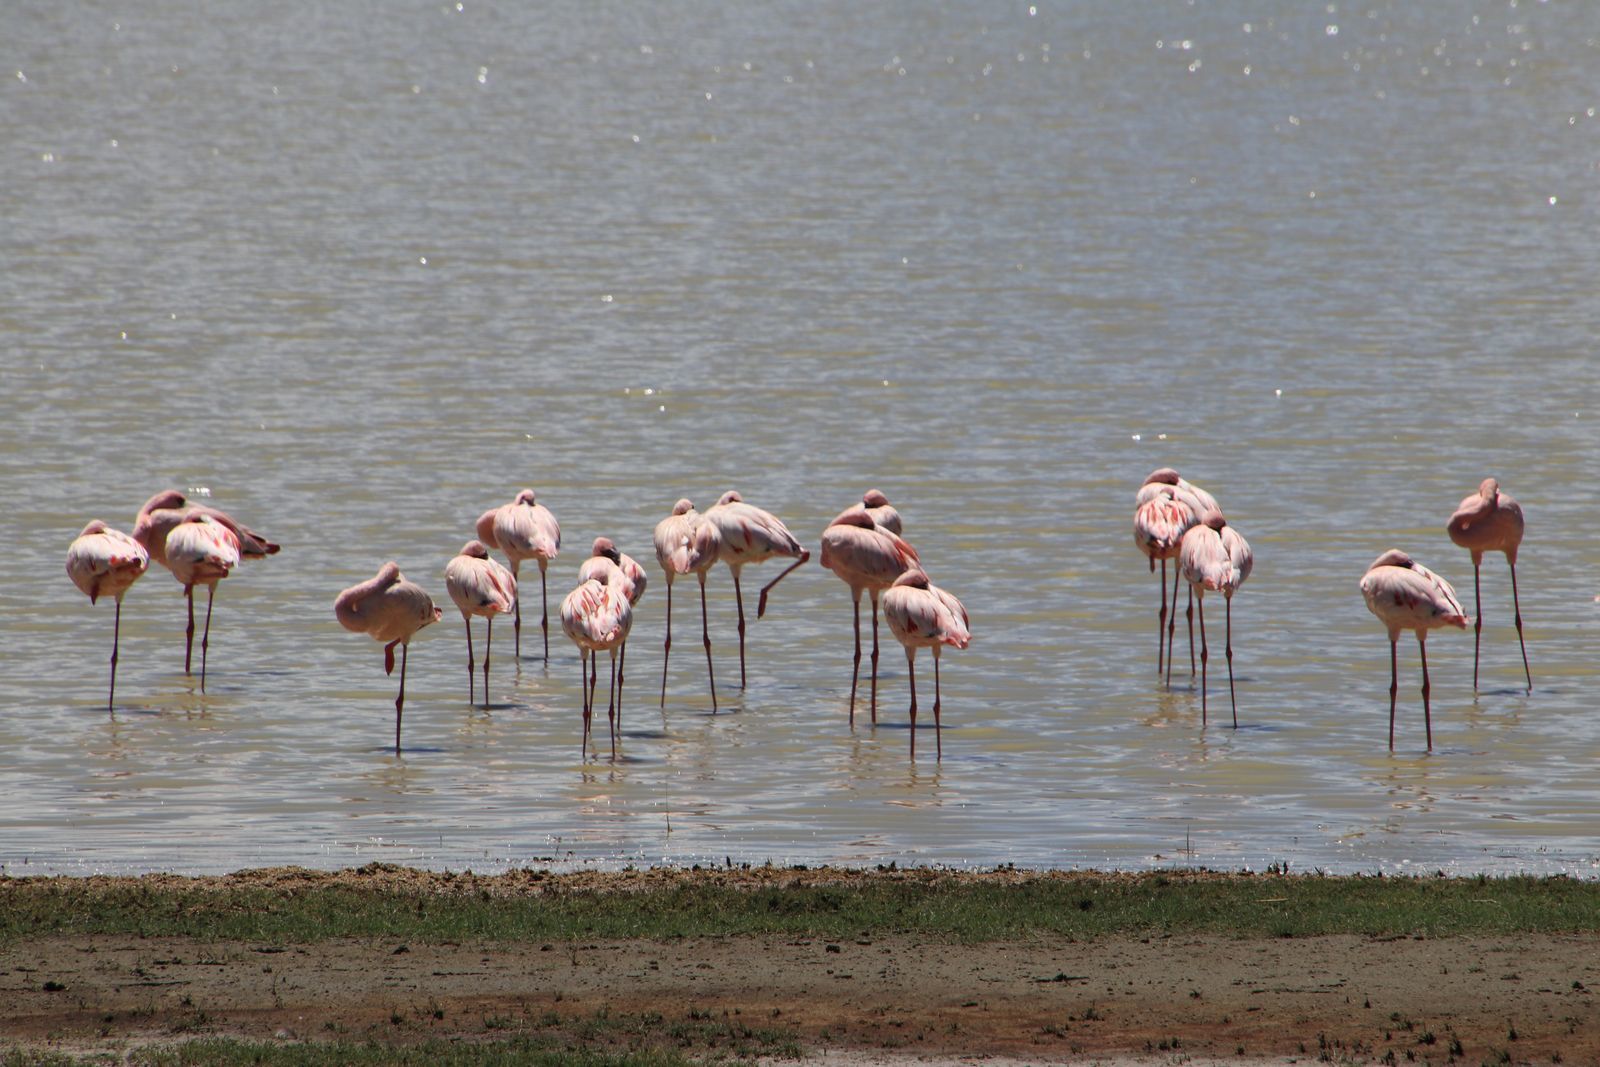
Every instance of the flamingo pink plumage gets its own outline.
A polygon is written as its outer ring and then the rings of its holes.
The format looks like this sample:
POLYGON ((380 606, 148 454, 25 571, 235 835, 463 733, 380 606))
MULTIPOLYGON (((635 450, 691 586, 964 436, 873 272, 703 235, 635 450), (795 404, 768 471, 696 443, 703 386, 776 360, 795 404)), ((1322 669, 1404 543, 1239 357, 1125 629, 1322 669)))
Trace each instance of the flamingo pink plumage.
MULTIPOLYGON (((201 691, 205 692, 210 624, 216 585, 241 562, 240 539, 233 530, 206 513, 197 511, 190 514, 167 532, 163 546, 164 562, 184 589, 188 607, 188 635, 192 643, 194 627, 192 591, 195 584, 205 584, 208 589, 208 603, 201 643, 202 651, 201 691)), ((186 656, 186 672, 190 665, 186 656)))
POLYGON ((903 535, 903 526, 900 514, 890 503, 884 493, 877 489, 870 489, 863 495, 862 504, 869 516, 876 525, 896 535, 903 535))
POLYGON ((473 615, 486 617, 485 657, 483 667, 485 690, 484 709, 489 707, 489 677, 493 616, 514 611, 518 600, 517 581, 511 570, 489 558, 487 546, 477 540, 471 540, 464 545, 461 551, 445 568, 447 592, 462 614, 466 628, 469 657, 469 703, 474 699, 474 661, 470 620, 473 615))
POLYGON ((763 617, 769 592, 789 573, 809 560, 810 556, 776 515, 746 503, 737 491, 730 490, 724 493, 717 503, 705 513, 705 518, 715 524, 721 537, 720 557, 729 567, 735 586, 740 644, 741 688, 745 686, 745 641, 746 627, 742 604, 740 573, 744 566, 764 561, 774 556, 793 558, 797 561, 760 589, 757 618, 763 617))
POLYGON ((667 602, 666 635, 664 643, 661 705, 664 709, 671 642, 671 613, 673 581, 677 575, 695 573, 698 577, 701 593, 703 638, 713 710, 717 710, 716 695, 707 614, 705 588, 707 574, 720 556, 721 536, 717 526, 695 510, 691 501, 685 498, 677 501, 671 514, 655 526, 653 537, 656 556, 665 576, 667 602))
POLYGON ((365 633, 384 645, 386 675, 393 673, 395 645, 401 646, 401 673, 395 707, 395 755, 401 752, 401 728, 408 647, 413 636, 421 629, 442 619, 442 612, 421 587, 405 579, 396 563, 391 561, 382 565, 375 577, 342 591, 335 600, 334 612, 341 625, 352 632, 365 633))
POLYGON ((920 647, 932 648, 935 668, 936 694, 933 708, 936 728, 936 758, 942 759, 941 694, 939 676, 940 651, 946 645, 961 649, 968 647, 971 636, 967 612, 955 596, 930 583, 926 574, 914 567, 898 577, 882 597, 884 616, 891 630, 906 649, 911 697, 910 710, 910 754, 914 760, 917 705, 914 674, 915 652, 920 647))
MULTIPOLYGON (((170 534, 180 524, 196 516, 203 516, 228 531, 235 541, 237 553, 241 559, 255 559, 278 553, 282 546, 238 522, 223 511, 204 505, 191 504, 178 490, 166 490, 152 496, 138 511, 132 535, 148 552, 150 559, 167 567, 178 577, 169 559, 167 541, 170 534)), ((190 599, 186 642, 185 673, 190 673, 194 630, 192 597, 186 588, 186 596, 190 599)), ((201 687, 204 691, 204 666, 201 687)), ((208 603, 208 623, 211 608, 208 603)))
POLYGON ((1411 629, 1417 634, 1423 676, 1422 692, 1424 703, 1428 747, 1431 752, 1431 729, 1430 685, 1426 660, 1425 642, 1428 629, 1445 626, 1465 628, 1467 619, 1451 585, 1401 550, 1391 548, 1370 565, 1360 584, 1368 608, 1387 628, 1391 645, 1391 666, 1389 746, 1393 750, 1397 679, 1397 642, 1401 629, 1411 629))
MULTIPOLYGON (((546 582, 548 563, 558 555, 560 546, 560 527, 552 512, 538 501, 533 489, 522 489, 511 502, 481 514, 476 523, 477 538, 490 548, 497 548, 507 556, 512 574, 520 580, 520 562, 530 559, 537 561, 541 577, 542 626, 545 664, 549 659, 548 631, 548 604, 546 582)), ((520 661, 520 598, 518 598, 514 621, 515 653, 520 661)))
POLYGON ((1447 524, 1447 531, 1453 543, 1470 550, 1473 562, 1475 599, 1474 690, 1478 687, 1479 652, 1482 625, 1480 572, 1483 555, 1491 551, 1503 552, 1510 568, 1514 603, 1514 619, 1519 639, 1528 690, 1532 689, 1518 596, 1515 566, 1524 530, 1524 519, 1521 507, 1510 495, 1500 491, 1497 479, 1486 478, 1477 492, 1463 500, 1447 524))
POLYGON ((1134 518, 1134 537, 1139 548, 1146 556, 1153 573, 1157 559, 1161 561, 1161 603, 1158 613, 1158 676, 1163 672, 1163 639, 1166 643, 1167 678, 1170 685, 1170 648, 1175 625, 1178 574, 1174 576, 1172 613, 1169 620, 1165 579, 1167 559, 1177 559, 1185 533, 1198 522, 1204 507, 1200 498, 1180 483, 1177 473, 1169 468, 1161 468, 1151 474, 1136 496, 1136 510, 1134 518))
POLYGON ((871 695, 870 703, 872 723, 876 722, 877 671, 879 658, 878 613, 880 594, 906 571, 919 565, 918 553, 909 543, 874 520, 868 507, 856 504, 837 517, 822 533, 820 563, 850 585, 853 600, 855 645, 850 704, 850 720, 852 724, 861 655, 859 604, 863 590, 869 590, 872 610, 871 695))
MULTIPOLYGON (((596 537, 592 544, 591 555, 579 568, 579 583, 592 578, 599 578, 602 571, 615 570, 618 574, 601 579, 608 584, 616 584, 633 608, 642 599, 647 583, 647 575, 641 566, 631 557, 621 552, 609 537, 596 537)), ((626 639, 619 647, 617 667, 615 710, 615 725, 620 731, 621 697, 625 682, 626 639)))
POLYGON ((616 756, 616 735, 618 684, 617 649, 624 644, 631 626, 632 613, 627 580, 622 569, 614 564, 610 567, 598 566, 564 599, 559 609, 562 629, 580 650, 583 699, 583 749, 587 753, 591 727, 596 676, 594 665, 601 650, 611 653, 611 689, 608 701, 608 720, 611 732, 612 756, 616 756))
POLYGON ((108 712, 114 708, 114 693, 120 631, 120 608, 122 599, 127 590, 147 569, 149 561, 148 551, 128 534, 110 527, 100 519, 88 523, 68 548, 66 571, 76 587, 96 603, 100 596, 111 596, 115 602, 113 649, 110 661, 110 688, 108 694, 108 712))
POLYGON ((1249 576, 1253 567, 1253 554, 1247 541, 1228 525, 1219 511, 1209 511, 1202 522, 1191 528, 1183 537, 1178 563, 1184 578, 1188 581, 1198 603, 1201 641, 1202 719, 1204 725, 1207 720, 1207 684, 1206 669, 1208 650, 1204 624, 1203 596, 1206 590, 1220 591, 1226 600, 1226 656, 1228 665, 1234 729, 1238 726, 1233 671, 1233 654, 1231 648, 1231 597, 1249 576))

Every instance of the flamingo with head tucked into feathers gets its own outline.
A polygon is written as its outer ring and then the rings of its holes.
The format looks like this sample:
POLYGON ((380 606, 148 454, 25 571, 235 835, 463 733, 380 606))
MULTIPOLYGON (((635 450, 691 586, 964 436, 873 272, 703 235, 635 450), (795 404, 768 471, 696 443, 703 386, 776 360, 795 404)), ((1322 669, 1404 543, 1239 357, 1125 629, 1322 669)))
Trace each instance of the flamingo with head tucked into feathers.
POLYGON ((656 555, 665 576, 667 604, 666 609, 666 634, 664 642, 661 705, 664 709, 671 642, 672 591, 674 578, 679 575, 693 573, 697 575, 701 594, 703 641, 706 657, 713 712, 717 710, 716 694, 708 623, 705 588, 707 574, 720 557, 721 537, 718 527, 696 511, 691 501, 685 498, 677 501, 671 514, 655 526, 653 538, 656 555))
POLYGON ((563 601, 559 609, 562 629, 579 648, 583 697, 583 749, 587 754, 593 713, 598 653, 609 650, 611 657, 611 683, 608 707, 612 756, 616 756, 618 678, 617 649, 625 643, 632 621, 632 608, 629 597, 628 581, 620 566, 596 566, 563 601))
MULTIPOLYGON (((598 577, 602 571, 616 570, 619 574, 602 580, 608 584, 615 583, 626 597, 631 608, 641 600, 647 584, 647 575, 641 566, 631 557, 621 552, 610 538, 602 536, 594 539, 590 555, 579 568, 579 582, 598 577)), ((620 644, 617 660, 615 711, 616 726, 620 731, 621 699, 625 678, 626 638, 620 644)))
POLYGON ((874 519, 870 508, 864 505, 854 505, 834 519, 822 534, 820 562, 850 586, 854 608, 854 629, 855 645, 850 703, 850 720, 852 724, 862 652, 859 607, 863 589, 870 593, 872 624, 870 720, 875 724, 879 652, 878 633, 878 611, 880 595, 908 570, 919 566, 918 553, 909 543, 874 519))
POLYGON ((110 712, 114 706, 114 694, 120 632, 120 609, 123 596, 135 581, 145 573, 149 560, 147 550, 128 534, 110 527, 100 519, 88 523, 69 546, 66 564, 67 573, 77 588, 90 598, 92 605, 101 596, 111 596, 115 602, 113 649, 110 661, 110 684, 107 707, 110 712))
POLYGON ((1208 648, 1204 623, 1204 593, 1208 590, 1222 592, 1226 607, 1226 656, 1228 665, 1234 729, 1238 726, 1231 643, 1231 598, 1252 572, 1254 555, 1245 539, 1229 526, 1219 511, 1212 510, 1184 535, 1179 556, 1179 567, 1184 578, 1189 582, 1198 605, 1201 642, 1202 722, 1207 722, 1207 674, 1208 648))
POLYGON ((1447 524, 1447 532, 1454 543, 1469 550, 1473 561, 1475 601, 1474 690, 1478 685, 1479 651, 1482 626, 1480 572, 1483 555, 1487 552, 1500 551, 1505 555, 1510 569, 1514 606, 1514 621, 1518 634, 1528 691, 1532 689, 1518 596, 1515 566, 1524 531, 1524 519, 1521 507, 1510 495, 1502 492, 1496 479, 1488 478, 1481 483, 1477 492, 1463 500, 1447 524))
POLYGON ((471 633, 471 616, 483 616, 486 620, 485 655, 483 663, 485 686, 484 709, 489 707, 489 676, 493 618, 498 614, 514 611, 518 600, 517 580, 511 571, 489 557, 487 547, 479 540, 471 540, 464 545, 460 553, 447 564, 445 571, 447 592, 462 614, 466 628, 468 648, 469 702, 474 699, 474 658, 471 633))
POLYGON ((1161 562, 1161 603, 1158 613, 1158 676, 1163 673, 1164 640, 1167 681, 1170 685, 1171 642, 1175 628, 1178 573, 1174 575, 1172 612, 1169 618, 1165 580, 1167 560, 1177 560, 1184 536, 1206 509, 1202 498, 1170 468, 1160 468, 1150 474, 1136 496, 1134 531, 1136 544, 1147 557, 1150 569, 1154 573, 1157 559, 1161 562))
POLYGON ((421 587, 405 579, 396 563, 391 561, 382 565, 375 577, 344 590, 337 597, 334 603, 335 616, 345 629, 358 633, 365 633, 384 645, 386 674, 393 674, 395 646, 401 647, 401 671, 398 694, 395 703, 395 755, 401 752, 401 731, 409 642, 419 630, 442 619, 442 612, 421 587))
MULTIPOLYGON (((507 556, 512 575, 520 581, 520 562, 531 559, 537 561, 540 571, 544 661, 548 664, 549 650, 548 602, 546 584, 548 563, 558 555, 560 546, 560 527, 552 512, 538 501, 533 489, 522 489, 511 502, 481 514, 475 523, 478 540, 490 548, 497 548, 507 556)), ((522 627, 518 597, 514 616, 515 654, 520 662, 520 631, 522 627)))
POLYGON ((791 572, 809 560, 810 554, 793 536, 783 522, 770 512, 746 503, 737 491, 730 490, 724 493, 717 503, 705 513, 705 518, 716 525, 721 537, 720 557, 729 567, 735 586, 740 644, 741 688, 746 684, 745 659, 745 639, 746 629, 739 575, 744 566, 764 561, 774 556, 794 558, 794 562, 759 591, 757 618, 764 617, 769 591, 791 572))
POLYGON ((1397 643, 1401 629, 1411 629, 1417 634, 1423 679, 1422 686, 1428 749, 1432 749, 1431 728, 1430 684, 1427 667, 1425 641, 1429 629, 1448 626, 1465 629, 1467 620, 1454 590, 1448 582, 1399 549, 1391 549, 1376 559, 1361 580, 1360 587, 1369 610, 1386 625, 1391 646, 1391 684, 1390 689, 1389 746, 1393 750, 1397 679, 1397 643))
POLYGON ((914 566, 898 577, 882 597, 884 616, 891 630, 906 649, 910 687, 910 756, 915 759, 915 747, 917 706, 914 671, 916 649, 923 647, 932 648, 936 688, 933 710, 936 730, 936 758, 942 759, 941 695, 939 673, 940 651, 946 645, 960 649, 968 647, 971 637, 968 615, 960 601, 950 593, 930 583, 926 574, 914 566))

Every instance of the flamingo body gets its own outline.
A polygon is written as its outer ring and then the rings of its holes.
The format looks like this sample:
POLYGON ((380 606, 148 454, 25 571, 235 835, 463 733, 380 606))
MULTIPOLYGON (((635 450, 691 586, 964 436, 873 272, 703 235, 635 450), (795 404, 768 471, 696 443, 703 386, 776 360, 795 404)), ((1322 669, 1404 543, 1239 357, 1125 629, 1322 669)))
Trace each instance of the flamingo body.
POLYGON ((1222 593, 1226 602, 1227 625, 1226 654, 1228 664, 1234 725, 1237 729, 1236 701, 1234 697, 1233 658, 1231 647, 1231 598, 1251 573, 1253 566, 1253 553, 1245 539, 1224 520, 1218 511, 1210 511, 1203 522, 1191 528, 1183 538, 1179 555, 1179 568, 1195 595, 1200 611, 1202 698, 1203 725, 1207 718, 1206 702, 1208 650, 1204 624, 1204 593, 1208 590, 1222 593))
MULTIPOLYGON (((538 501, 533 489, 522 489, 511 502, 481 514, 476 523, 477 538, 490 548, 497 548, 507 556, 512 574, 520 579, 520 563, 526 560, 536 560, 541 572, 542 627, 544 639, 544 658, 548 664, 548 612, 545 586, 548 563, 558 555, 560 547, 560 527, 552 512, 538 501)), ((514 629, 517 655, 520 659, 520 600, 515 609, 514 629)))
POLYGON ((684 498, 677 501, 671 514, 656 524, 653 533, 654 549, 665 578, 667 602, 666 634, 664 644, 661 703, 664 708, 671 643, 671 610, 673 581, 676 576, 692 573, 697 575, 701 591, 703 642, 707 662, 713 712, 717 706, 706 605, 705 586, 707 574, 720 557, 721 535, 718 526, 696 511, 692 502, 684 498))
POLYGON ((932 648, 935 665, 936 694, 934 708, 937 753, 942 759, 941 697, 939 687, 939 656, 943 647, 967 648, 971 638, 969 620, 966 610, 955 596, 929 582, 927 575, 917 567, 899 576, 882 597, 884 617, 895 636, 906 649, 911 693, 911 756, 915 756, 915 729, 917 708, 914 674, 915 655, 918 648, 932 648))
POLYGON ((399 756, 406 666, 409 643, 419 630, 440 620, 443 613, 422 588, 404 578, 396 562, 390 561, 381 566, 375 578, 343 590, 334 602, 335 616, 344 628, 353 632, 368 634, 384 646, 386 675, 393 672, 394 648, 399 645, 402 651, 400 686, 396 701, 395 753, 399 756))
POLYGON ((629 596, 629 585, 622 569, 613 562, 609 567, 599 566, 592 568, 592 576, 581 579, 579 585, 565 597, 560 607, 560 621, 563 630, 579 649, 583 678, 583 744, 586 753, 592 718, 594 678, 591 672, 591 657, 603 651, 610 652, 612 663, 612 686, 608 709, 613 757, 616 751, 617 650, 625 644, 632 621, 632 606, 629 596))
POLYGON ((1481 598, 1481 564, 1485 552, 1499 551, 1505 555, 1511 575, 1514 601, 1514 620, 1518 633, 1528 690, 1532 689, 1516 583, 1516 561, 1525 526, 1522 508, 1510 495, 1500 491, 1498 481, 1491 477, 1481 483, 1478 491, 1464 499, 1447 523, 1447 532, 1453 543, 1470 551, 1474 569, 1475 610, 1474 688, 1477 689, 1482 623, 1481 598))
POLYGON ((124 594, 147 570, 149 562, 148 550, 128 534, 110 527, 101 520, 93 520, 85 527, 69 546, 65 570, 76 587, 94 603, 102 596, 111 596, 115 602, 113 651, 110 662, 111 674, 108 695, 108 712, 114 707, 114 688, 120 636, 120 606, 124 594))
POLYGON ((1448 582, 1398 549, 1391 549, 1376 559, 1361 580, 1360 586, 1368 608, 1386 626, 1391 646, 1391 669, 1389 745, 1393 749, 1395 708, 1397 688, 1397 643, 1401 630, 1413 630, 1417 636, 1423 671, 1423 694, 1428 745, 1431 751, 1431 709, 1429 701, 1431 689, 1427 671, 1425 646, 1426 636, 1430 629, 1448 626, 1466 628, 1466 617, 1453 589, 1448 582))
POLYGON ((451 560, 445 569, 447 592, 462 615, 467 632, 469 659, 469 701, 473 699, 473 678, 474 660, 471 637, 471 618, 477 616, 486 618, 486 650, 483 668, 485 683, 484 708, 488 707, 488 679, 493 619, 496 615, 515 611, 518 602, 517 579, 508 568, 489 558, 487 547, 477 539, 466 543, 459 554, 451 560))

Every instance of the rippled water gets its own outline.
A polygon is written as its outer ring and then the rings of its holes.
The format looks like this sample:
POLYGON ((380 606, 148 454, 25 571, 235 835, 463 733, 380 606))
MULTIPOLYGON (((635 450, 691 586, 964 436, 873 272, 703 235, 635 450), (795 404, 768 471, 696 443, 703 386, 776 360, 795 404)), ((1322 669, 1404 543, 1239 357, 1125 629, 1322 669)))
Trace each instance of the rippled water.
POLYGON ((5 870, 216 871, 276 862, 331 866, 383 859, 436 866, 723 861, 1154 866, 1169 864, 1594 872, 1600 860, 1596 503, 1597 328, 1600 22, 1585 4, 1332 4, 662 5, 374 4, 335 5, 27 5, 7 19, 0 78, 0 449, 10 549, 0 560, 0 860, 5 870), (581 761, 576 656, 557 633, 552 664, 512 663, 502 622, 489 713, 466 704, 462 626, 454 610, 412 646, 404 757, 390 752, 393 686, 376 645, 336 626, 331 598, 391 557, 445 605, 442 571, 481 511, 532 485, 564 523, 554 602, 597 533, 648 561, 650 529, 681 494, 706 507, 729 486, 784 517, 806 542, 869 485, 888 491, 935 577, 970 608, 975 643, 944 658, 945 759, 907 758, 905 659, 886 634, 882 721, 847 726, 850 618, 846 587, 814 563, 787 579, 750 633, 750 687, 740 694, 727 570, 711 583, 723 713, 710 715, 690 596, 680 594, 669 704, 656 710, 664 600, 658 571, 635 624, 622 759, 581 761), (1242 729, 1218 728, 1227 679, 1214 676, 1211 728, 1187 675, 1160 687, 1150 646, 1158 591, 1131 539, 1132 494, 1149 469, 1169 463, 1216 494, 1258 555, 1234 619, 1242 729), (221 585, 205 696, 182 673, 180 587, 155 568, 127 597, 116 713, 102 707, 112 608, 88 605, 63 575, 65 545, 94 516, 128 528, 141 501, 167 486, 198 490, 286 546, 221 585), (1355 584, 1373 556, 1402 545, 1471 594, 1470 559, 1444 537, 1444 519, 1485 474, 1496 474, 1529 515, 1518 575, 1536 690, 1523 693, 1503 561, 1485 565, 1484 687, 1472 694, 1470 634, 1437 634, 1431 647, 1436 748, 1424 750, 1414 641, 1403 643, 1399 743, 1386 749, 1387 643, 1355 584))

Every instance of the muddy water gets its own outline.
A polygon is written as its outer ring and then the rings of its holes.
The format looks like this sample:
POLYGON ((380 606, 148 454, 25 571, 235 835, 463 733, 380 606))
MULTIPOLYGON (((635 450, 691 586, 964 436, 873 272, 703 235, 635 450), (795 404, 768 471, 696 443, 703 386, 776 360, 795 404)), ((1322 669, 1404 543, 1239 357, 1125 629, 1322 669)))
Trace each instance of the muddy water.
POLYGON ((18 13, 0 47, 0 362, 0 473, 9 505, 0 579, 0 859, 6 870, 217 871, 275 862, 331 866, 381 859, 436 866, 723 861, 1153 866, 1176 863, 1404 870, 1593 871, 1600 858, 1596 504, 1596 178, 1600 25, 1582 5, 1017 5, 579 7, 468 3, 253 6, 38 7, 18 13), (749 685, 740 692, 729 576, 715 572, 711 603, 722 711, 711 715, 689 587, 679 584, 668 705, 657 709, 665 601, 648 534, 680 495, 706 506, 728 487, 783 516, 812 548, 825 522, 870 485, 890 494, 934 577, 968 604, 976 640, 943 660, 944 760, 926 731, 908 760, 906 661, 886 634, 879 722, 847 720, 851 628, 846 587, 814 563, 786 579, 749 633, 749 685), (594 535, 609 534, 656 575, 635 622, 619 760, 581 757, 576 656, 557 633, 549 669, 497 623, 490 710, 467 705, 465 641, 441 575, 480 511, 531 485, 564 523, 552 608, 594 535), (61 572, 66 544, 90 517, 129 527, 142 500, 168 485, 204 494, 286 545, 218 589, 206 694, 182 674, 183 600, 170 575, 153 570, 126 598, 116 711, 103 708, 112 608, 88 606, 61 572), (1213 658, 1209 727, 1184 659, 1169 691, 1155 679, 1156 586, 1129 533, 1134 488, 1163 463, 1214 491, 1258 556, 1232 615, 1241 728, 1229 729, 1222 656, 1213 658), (1415 642, 1403 644, 1398 746, 1387 750, 1387 643, 1355 584, 1372 557, 1400 545, 1454 581, 1471 610, 1471 560, 1442 533, 1448 512, 1488 473, 1523 502, 1529 526, 1517 574, 1536 688, 1524 693, 1504 561, 1486 564, 1483 684, 1473 693, 1471 631, 1431 641, 1435 748, 1425 751, 1415 642), (404 755, 391 753, 393 685, 375 645, 336 626, 331 598, 393 558, 448 611, 411 649, 404 755))

